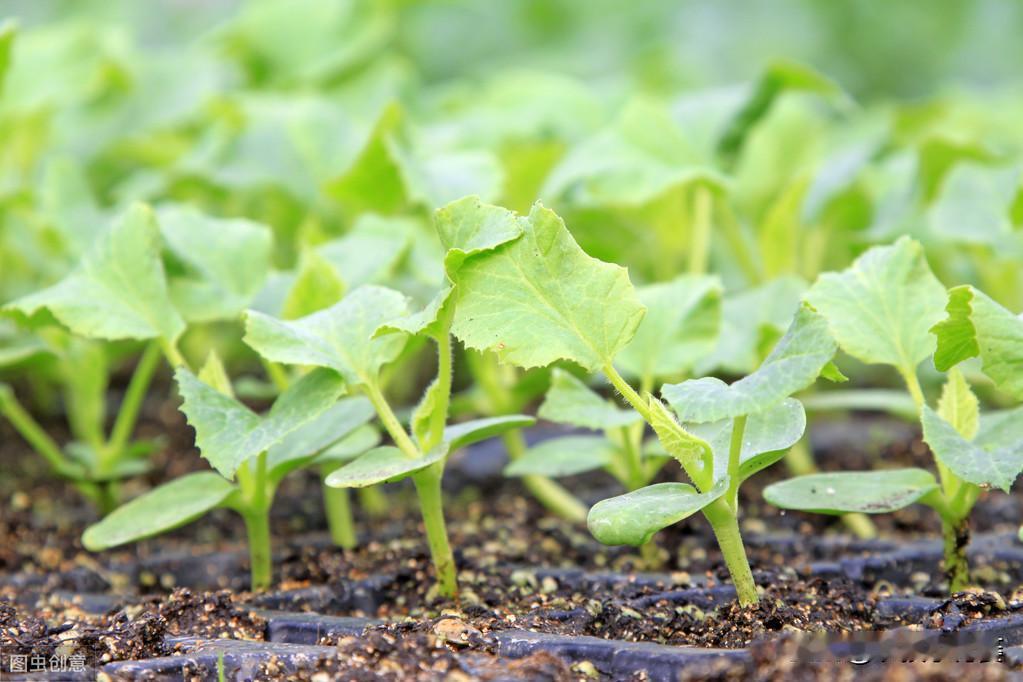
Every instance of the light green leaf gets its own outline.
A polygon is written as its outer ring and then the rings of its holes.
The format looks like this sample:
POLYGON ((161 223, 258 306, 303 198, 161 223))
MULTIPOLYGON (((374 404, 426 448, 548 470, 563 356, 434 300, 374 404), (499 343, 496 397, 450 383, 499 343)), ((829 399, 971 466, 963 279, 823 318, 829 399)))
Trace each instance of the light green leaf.
POLYGON ((269 475, 272 480, 279 480, 291 471, 304 465, 332 446, 348 437, 351 433, 371 420, 375 413, 371 403, 364 396, 342 398, 315 418, 291 432, 269 449, 267 463, 269 475))
POLYGON ((196 433, 196 444, 202 454, 223 476, 232 479, 239 466, 278 443, 289 434, 315 418, 334 404, 345 388, 342 380, 333 371, 321 370, 310 372, 282 393, 265 416, 259 416, 242 404, 200 381, 186 369, 179 368, 175 375, 183 401, 182 410, 196 433))
POLYGON ((444 441, 448 442, 452 451, 497 436, 514 429, 526 428, 535 424, 535 418, 527 415, 517 414, 471 420, 447 426, 444 431, 444 441))
POLYGON ((706 493, 700 493, 690 485, 682 483, 659 483, 613 498, 601 501, 592 507, 588 515, 587 524, 592 535, 603 544, 640 546, 645 543, 658 531, 674 524, 696 513, 722 496, 727 488, 727 478, 706 493))
POLYGON ((1019 167, 999 168, 968 162, 955 164, 944 178, 939 195, 929 208, 927 218, 932 231, 943 238, 961 243, 996 246, 1012 233, 1014 227, 1010 211, 1014 201, 1021 190, 1021 173, 1019 167))
POLYGON ((336 462, 342 462, 351 460, 378 446, 382 439, 379 429, 372 424, 366 424, 357 428, 339 441, 330 446, 317 457, 316 462, 326 464, 336 462))
POLYGON ((169 299, 160 252, 161 247, 160 234, 151 210, 146 206, 139 204, 132 207, 95 243, 74 272, 53 286, 5 305, 5 310, 15 311, 30 317, 45 308, 75 333, 87 337, 113 340, 162 338, 173 343, 184 330, 185 324, 169 299))
MULTIPOLYGON (((743 434, 739 473, 740 482, 781 459, 787 449, 800 440, 805 430, 806 418, 802 404, 797 400, 789 398, 773 406, 748 416, 743 434)), ((708 442, 714 452, 714 481, 727 476, 731 441, 734 419, 726 419, 704 424, 688 424, 687 430, 708 442)))
POLYGON ((437 294, 423 310, 413 313, 380 326, 374 334, 374 338, 391 333, 405 333, 412 336, 423 335, 435 338, 442 334, 446 334, 449 323, 447 318, 452 312, 452 290, 449 286, 437 294))
POLYGON ((999 449, 1010 448, 1023 440, 1023 405, 1017 408, 984 413, 980 416, 978 432, 974 440, 975 444, 986 449, 999 449))
POLYGON ((435 378, 427 388, 411 415, 410 424, 414 436, 420 448, 429 447, 430 431, 435 422, 441 422, 436 425, 439 429, 447 417, 446 410, 448 403, 445 399, 446 395, 439 380, 435 378))
POLYGON ((327 486, 339 488, 358 488, 401 480, 444 459, 449 451, 447 443, 442 443, 420 458, 409 458, 397 448, 388 446, 376 448, 365 453, 346 465, 331 473, 324 481, 327 486))
POLYGON ((994 486, 1008 492, 1023 467, 1023 440, 1005 443, 997 439, 993 442, 971 442, 962 437, 957 430, 929 407, 923 406, 921 417, 924 440, 930 447, 936 458, 961 479, 979 486, 989 487, 994 486))
POLYGON ((349 385, 356 386, 375 381, 381 367, 397 358, 407 341, 403 335, 387 335, 373 339, 374 332, 381 325, 406 314, 408 308, 405 296, 393 290, 373 285, 364 285, 354 290, 334 306, 293 321, 285 321, 251 310, 247 313, 245 342, 269 361, 327 367, 340 373, 349 385))
POLYGON ((5 79, 11 60, 10 58, 15 37, 17 33, 17 25, 12 21, 6 19, 0 27, 0 95, 3 95, 3 88, 5 79))
POLYGON ((764 362, 755 372, 729 385, 713 376, 662 387, 662 393, 683 422, 711 422, 757 412, 812 384, 834 355, 836 347, 823 317, 804 305, 797 313, 789 329, 764 362))
POLYGON ((219 356, 215 350, 211 350, 204 364, 197 375, 199 380, 227 397, 234 398, 235 394, 231 381, 225 369, 219 356))
POLYGON ((207 471, 189 474, 161 486, 121 506, 101 521, 89 527, 82 537, 83 545, 90 551, 96 552, 139 540, 166 532, 195 521, 209 511, 222 505, 235 490, 235 486, 216 473, 207 471))
POLYGON ((336 304, 344 296, 346 285, 332 264, 315 251, 306 251, 302 256, 296 276, 284 300, 281 312, 282 319, 293 319, 300 318, 336 304))
POLYGON ((601 436, 565 436, 544 441, 528 449, 523 456, 509 463, 504 470, 504 475, 512 477, 535 475, 554 477, 569 476, 609 466, 615 455, 615 450, 608 440, 601 436))
POLYGON ((767 502, 780 508, 826 514, 865 513, 872 514, 893 512, 920 501, 929 494, 938 490, 939 486, 930 472, 920 469, 902 469, 862 472, 847 472, 806 475, 773 484, 764 489, 764 497, 767 502))
POLYGON ((615 358, 615 364, 630 377, 656 379, 677 375, 691 369, 696 362, 709 354, 714 348, 720 328, 722 287, 717 277, 684 275, 670 282, 640 287, 637 292, 640 303, 646 307, 647 312, 633 339, 615 358))
POLYGON ((889 364, 906 371, 913 371, 918 363, 934 351, 935 342, 929 331, 941 318, 945 302, 945 290, 928 267, 921 244, 903 236, 893 245, 873 248, 862 255, 848 268, 840 273, 824 273, 806 294, 806 300, 826 318, 833 334, 842 349, 863 362, 889 364))
POLYGON ((185 266, 183 272, 177 273, 172 270, 168 274, 170 294, 175 306, 185 319, 191 322, 206 322, 234 318, 250 304, 263 285, 269 272, 272 235, 266 226, 243 219, 221 219, 208 216, 192 208, 173 206, 158 208, 157 217, 166 246, 177 261, 185 266))
POLYGON ((551 375, 551 385, 537 413, 540 418, 555 422, 573 425, 596 430, 610 429, 629 425, 637 422, 642 418, 635 411, 621 409, 612 402, 601 397, 572 374, 560 368, 555 368, 551 375))
POLYGON ((937 412, 939 416, 952 426, 965 440, 973 440, 979 429, 979 402, 970 387, 961 371, 957 368, 952 368, 949 372, 939 400, 937 412))
POLYGON ((560 359, 572 360, 591 371, 609 363, 619 350, 630 341, 643 316, 644 308, 639 304, 626 269, 590 258, 575 243, 561 219, 551 211, 536 204, 527 218, 519 218, 523 236, 493 251, 475 256, 462 264, 455 276, 457 305, 452 331, 469 348, 494 351, 502 360, 527 368, 544 366, 560 359))
POLYGON ((427 230, 417 220, 401 217, 387 217, 370 214, 361 216, 344 236, 321 245, 317 249, 317 253, 334 267, 347 287, 354 289, 365 284, 384 284, 392 279, 401 261, 409 252, 417 232, 427 230))
POLYGON ((994 381, 997 387, 1023 401, 1023 319, 1014 315, 981 292, 970 286, 960 286, 949 290, 947 308, 948 317, 935 325, 930 329, 937 338, 937 349, 933 358, 937 369, 944 371, 968 358, 980 356, 984 373, 994 381))
POLYGON ((435 212, 434 224, 439 238, 447 252, 444 260, 446 273, 453 278, 462 263, 472 256, 490 251, 523 235, 523 228, 515 213, 503 208, 483 203, 478 197, 469 196, 450 203, 435 212))
POLYGON ((713 462, 713 451, 709 443, 697 436, 685 430, 668 410, 662 402, 653 396, 647 395, 647 402, 650 412, 650 424, 667 453, 678 460, 685 467, 711 467, 713 462))

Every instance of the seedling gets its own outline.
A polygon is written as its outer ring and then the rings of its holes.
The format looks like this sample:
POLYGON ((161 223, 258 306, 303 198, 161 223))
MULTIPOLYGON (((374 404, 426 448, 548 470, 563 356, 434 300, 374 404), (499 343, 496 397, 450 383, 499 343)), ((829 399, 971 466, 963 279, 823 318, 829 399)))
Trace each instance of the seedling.
POLYGON ((984 370, 996 385, 1018 398, 1023 397, 1020 369, 1023 364, 1023 321, 972 287, 953 288, 947 298, 947 318, 942 320, 947 293, 929 269, 919 244, 904 237, 892 246, 872 248, 844 272, 823 274, 806 297, 826 318, 842 349, 865 362, 890 364, 900 372, 919 411, 924 437, 934 455, 938 477, 923 469, 868 472, 848 472, 802 476, 767 487, 764 498, 778 507, 832 514, 848 512, 889 513, 917 502, 932 507, 941 517, 944 540, 944 565, 951 592, 959 591, 970 583, 966 551, 969 538, 968 517, 981 491, 995 486, 1007 492, 1023 467, 1023 412, 1019 409, 981 416, 978 402, 957 363, 980 354, 984 370), (949 373, 935 411, 928 406, 916 375, 916 365, 933 353, 935 368, 949 373))
POLYGON ((661 391, 684 421, 699 422, 702 435, 683 427, 662 402, 648 393, 642 396, 615 369, 615 358, 632 340, 646 313, 624 269, 592 258, 579 248, 558 216, 537 204, 526 218, 470 198, 454 203, 449 211, 476 212, 475 224, 503 223, 519 226, 522 234, 497 248, 468 258, 453 276, 456 307, 451 330, 469 348, 493 351, 504 361, 529 369, 568 359, 588 371, 601 370, 631 407, 655 430, 665 451, 679 460, 694 485, 675 483, 653 485, 598 504, 589 512, 588 525, 598 539, 608 543, 641 545, 659 530, 701 510, 712 525, 743 605, 755 604, 758 598, 737 524, 737 489, 741 480, 774 461, 803 433, 804 419, 801 405, 787 396, 813 382, 822 371, 828 371, 835 346, 821 317, 808 308, 801 309, 784 337, 758 371, 730 386, 711 378, 665 386, 661 391))
POLYGON ((63 449, 34 421, 8 386, 0 386, 0 411, 58 474, 69 479, 105 513, 117 505, 116 481, 144 471, 152 443, 130 442, 143 400, 163 356, 175 367, 185 363, 177 344, 188 325, 234 317, 261 286, 268 267, 270 237, 267 228, 242 220, 215 220, 189 209, 166 207, 155 213, 145 205, 134 205, 96 239, 77 269, 53 286, 10 303, 3 309, 39 330, 38 335, 58 358, 73 441, 63 449), (109 376, 110 341, 139 340, 146 343, 108 437, 105 433, 105 397, 109 376), (53 328, 54 320, 65 329, 53 328))
POLYGON ((156 488, 124 505, 84 532, 83 545, 91 551, 100 551, 167 532, 196 520, 216 508, 232 509, 242 516, 247 530, 253 591, 267 589, 272 581, 269 513, 277 486, 288 473, 306 466, 325 466, 332 455, 321 455, 323 444, 336 442, 351 434, 373 417, 369 404, 359 397, 338 400, 344 391, 344 382, 333 372, 321 368, 308 373, 280 395, 266 415, 258 415, 234 398, 232 387, 215 355, 211 355, 198 378, 185 368, 177 369, 175 376, 183 401, 182 409, 196 433, 196 442, 201 454, 215 470, 192 473, 156 488), (328 414, 332 424, 327 434, 318 418, 328 414))
POLYGON ((334 306, 293 321, 280 320, 252 310, 248 314, 245 341, 268 361, 328 368, 340 375, 350 391, 358 391, 367 397, 394 445, 374 448, 326 477, 327 485, 340 488, 357 488, 411 478, 416 488, 441 596, 452 597, 457 593, 457 575, 444 521, 441 487, 445 461, 451 450, 533 423, 533 418, 516 415, 477 420, 455 425, 447 425, 452 381, 452 354, 450 330, 458 298, 458 272, 475 259, 520 236, 522 229, 495 210, 487 217, 486 210, 475 205, 438 211, 436 225, 445 248, 444 269, 454 285, 439 292, 423 310, 410 314, 406 297, 397 291, 374 285, 359 286, 334 306), (399 420, 381 389, 380 369, 397 358, 411 335, 432 339, 438 348, 438 371, 413 413, 409 432, 399 420))

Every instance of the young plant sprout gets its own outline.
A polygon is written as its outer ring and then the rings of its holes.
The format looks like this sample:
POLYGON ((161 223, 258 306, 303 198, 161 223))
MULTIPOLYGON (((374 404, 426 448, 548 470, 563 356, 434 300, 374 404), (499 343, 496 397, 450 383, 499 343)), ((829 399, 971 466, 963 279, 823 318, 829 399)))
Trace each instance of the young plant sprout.
POLYGON ((646 313, 624 269, 592 258, 579 248, 556 213, 537 205, 524 217, 468 197, 447 207, 448 212, 466 215, 466 223, 516 225, 521 234, 494 249, 466 258, 452 277, 456 302, 452 331, 469 348, 493 351, 504 361, 526 368, 544 366, 557 361, 571 361, 588 371, 602 371, 625 400, 657 434, 665 451, 679 460, 693 484, 671 483, 649 486, 598 504, 589 512, 588 525, 597 538, 606 543, 643 545, 655 532, 701 510, 712 525, 742 604, 756 604, 758 597, 737 524, 737 489, 741 480, 774 461, 803 434, 804 418, 801 405, 787 396, 813 382, 822 371, 828 372, 836 347, 822 318, 807 307, 800 310, 788 331, 758 371, 730 386, 711 378, 663 387, 662 392, 685 422, 698 422, 705 438, 685 428, 658 398, 637 392, 615 368, 615 358, 632 340, 646 313))
POLYGON ((455 315, 458 289, 457 274, 465 264, 522 234, 517 225, 500 220, 477 220, 479 212, 440 211, 436 217, 437 230, 446 249, 443 268, 454 285, 439 292, 424 310, 410 314, 406 297, 395 290, 368 284, 353 290, 334 306, 293 321, 283 321, 251 310, 248 315, 245 341, 268 361, 324 367, 339 373, 350 391, 366 395, 394 445, 374 448, 327 476, 326 485, 340 488, 357 488, 411 478, 416 488, 441 597, 454 597, 457 592, 457 574, 444 520, 441 484, 446 458, 452 450, 533 423, 532 417, 513 415, 447 425, 452 379, 451 323, 455 315), (413 412, 408 432, 383 394, 380 369, 397 358, 411 335, 431 338, 438 348, 438 373, 413 412))
POLYGON ((823 274, 806 298, 825 316, 842 349, 864 362, 890 364, 900 372, 918 409, 924 437, 934 456, 938 477, 923 469, 819 474, 803 476, 769 486, 764 493, 769 502, 783 508, 831 514, 848 512, 889 513, 917 502, 932 507, 941 517, 944 541, 944 566, 951 592, 961 591, 970 581, 966 552, 969 539, 969 514, 982 490, 997 487, 1007 492, 1023 467, 1023 411, 1018 409, 981 415, 978 402, 957 363, 979 354, 985 372, 996 386, 1018 399, 1023 398, 1023 321, 972 287, 956 287, 947 294, 928 267, 919 244, 903 237, 895 245, 870 249, 844 272, 823 274), (935 411, 928 406, 916 375, 916 366, 933 353, 936 369, 949 372, 935 411))
POLYGON ((286 474, 304 466, 321 465, 316 449, 327 438, 317 439, 310 437, 316 429, 299 432, 323 414, 330 414, 333 422, 329 440, 336 441, 354 432, 373 416, 365 400, 356 397, 338 400, 344 391, 344 382, 333 372, 322 368, 309 372, 280 395, 266 415, 258 415, 234 398, 231 385, 217 357, 212 354, 198 377, 182 367, 177 370, 176 379, 183 401, 182 409, 196 433, 196 442, 201 454, 217 471, 192 473, 157 488, 129 502, 86 530, 82 541, 87 550, 98 551, 161 534, 194 521, 215 508, 231 508, 243 517, 247 531, 253 591, 268 589, 272 582, 269 513, 277 486, 286 474))

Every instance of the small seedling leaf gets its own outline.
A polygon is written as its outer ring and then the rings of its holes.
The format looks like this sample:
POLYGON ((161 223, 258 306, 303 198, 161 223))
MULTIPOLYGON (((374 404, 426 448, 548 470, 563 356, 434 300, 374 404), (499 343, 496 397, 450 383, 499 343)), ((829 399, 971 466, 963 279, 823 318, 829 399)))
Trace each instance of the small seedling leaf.
POLYGON ((555 422, 597 430, 610 429, 637 423, 641 418, 639 414, 632 410, 624 410, 594 392, 579 379, 570 373, 560 368, 555 368, 551 375, 551 385, 537 413, 540 418, 555 422))
POLYGON ((506 415, 495 417, 476 419, 447 426, 444 431, 444 440, 449 443, 452 451, 502 434, 508 431, 532 426, 537 421, 533 417, 526 415, 506 415))
POLYGON ((587 522, 590 531, 597 540, 607 545, 643 545, 658 531, 676 523, 696 513, 722 496, 727 488, 727 479, 723 479, 712 490, 701 494, 692 486, 682 483, 659 483, 613 498, 601 501, 592 507, 588 515, 587 522))
POLYGON ((90 551, 100 551, 160 534, 195 521, 209 511, 223 504, 235 490, 235 486, 216 473, 207 471, 189 474, 161 486, 121 506, 99 522, 89 527, 85 532, 82 539, 83 545, 90 551))
POLYGON ((1008 492, 1023 467, 1023 439, 1005 443, 1000 438, 993 441, 969 442, 957 430, 929 407, 924 405, 921 416, 924 440, 930 447, 936 458, 961 479, 979 486, 994 486, 1008 492))
POLYGON ((444 459, 449 451, 448 443, 443 443, 420 458, 410 458, 397 448, 388 446, 374 448, 333 472, 325 480, 326 485, 338 488, 358 488, 401 480, 444 459))
POLYGON ((647 401, 651 419, 650 424, 656 433, 661 444, 667 453, 678 460, 685 467, 700 467, 711 464, 713 460, 713 451, 709 443, 684 429, 661 401, 652 396, 648 396, 647 401))
POLYGON ((602 468, 610 465, 615 455, 615 450, 609 441, 601 436, 567 436, 544 441, 528 449, 523 456, 511 462, 504 470, 505 475, 513 477, 532 475, 548 476, 553 478, 573 475, 602 468))
MULTIPOLYGON (((279 480, 290 471, 301 466, 332 446, 345 439, 357 429, 369 422, 375 414, 373 407, 369 400, 361 396, 342 398, 314 419, 288 434, 280 441, 269 449, 267 463, 269 475, 272 480, 279 480)), ((375 443, 364 448, 369 450, 375 443)))
POLYGON ((779 508, 827 514, 864 513, 872 514, 893 512, 917 502, 933 491, 938 490, 938 484, 931 473, 922 469, 909 468, 903 469, 863 472, 847 472, 805 475, 770 485, 764 491, 765 500, 779 508))
POLYGON ((940 417, 955 428, 960 435, 967 440, 973 440, 979 429, 979 402, 970 387, 961 371, 957 368, 952 368, 949 372, 939 400, 937 412, 940 417))

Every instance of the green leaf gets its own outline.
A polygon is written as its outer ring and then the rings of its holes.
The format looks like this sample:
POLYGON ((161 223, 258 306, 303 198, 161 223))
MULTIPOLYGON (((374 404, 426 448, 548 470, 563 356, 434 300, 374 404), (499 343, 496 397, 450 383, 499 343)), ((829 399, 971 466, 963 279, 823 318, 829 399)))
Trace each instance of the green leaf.
MULTIPOLYGON (((802 404, 797 400, 789 398, 773 406, 748 416, 743 435, 739 471, 740 482, 781 459, 787 449, 800 440, 805 431, 806 417, 802 404)), ((688 424, 687 430, 708 442, 714 452, 714 481, 727 476, 731 441, 734 419, 726 419, 704 424, 688 424)))
POLYGON ((804 305, 799 310, 787 332, 761 366, 753 373, 729 385, 716 378, 710 377, 662 386, 662 393, 683 422, 711 422, 757 412, 812 384, 834 355, 836 347, 823 317, 804 305))
POLYGON ((906 371, 913 371, 918 363, 935 351, 935 341, 928 331, 940 320, 945 302, 945 290, 928 267, 921 244, 903 236, 893 245, 873 248, 857 258, 851 266, 840 273, 823 273, 806 295, 806 300, 826 318, 834 336, 843 350, 863 362, 889 364, 906 371))
POLYGON ((976 163, 964 162, 955 165, 944 178, 939 195, 929 208, 927 218, 932 231, 943 238, 960 243, 996 246, 1012 233, 1014 226, 1010 211, 1014 201, 1021 190, 1021 172, 1018 166, 1004 168, 987 166, 976 163))
POLYGON ((722 287, 717 277, 684 275, 670 282, 651 285, 637 289, 638 299, 648 310, 631 342, 615 357, 615 364, 630 377, 656 379, 677 375, 691 369, 696 362, 709 354, 714 349, 720 328, 722 287))
POLYGON ((974 440, 975 444, 987 449, 998 449, 1009 448, 1023 440, 1023 405, 1017 408, 984 413, 980 416, 978 432, 974 440))
POLYGON ((447 426, 444 431, 444 441, 448 442, 452 451, 497 436, 514 429, 526 428, 535 424, 535 418, 527 415, 517 414, 471 420, 447 426))
POLYGON ((410 423, 412 432, 420 448, 425 448, 429 446, 430 431, 435 419, 439 421, 438 428, 447 418, 446 410, 448 403, 444 400, 445 396, 444 390, 439 379, 435 378, 428 387, 412 412, 410 423))
POLYGON ((346 285, 332 264, 315 251, 306 251, 302 256, 296 277, 289 290, 282 306, 281 315, 283 319, 293 319, 300 318, 336 304, 344 296, 346 285))
POLYGON ((954 368, 949 371, 948 377, 939 399, 937 412, 940 417, 955 428, 960 435, 967 440, 973 440, 979 429, 979 402, 959 368, 954 368))
POLYGON ((3 95, 3 88, 5 77, 11 61, 12 46, 17 32, 17 25, 12 21, 6 19, 0 27, 0 95, 3 95))
POLYGON ((121 506, 101 521, 89 527, 82 537, 83 545, 90 551, 96 552, 139 540, 166 532, 195 521, 209 511, 222 505, 237 488, 214 472, 196 472, 182 477, 161 486, 121 506))
POLYGON ((710 466, 713 461, 713 451, 709 443, 684 429, 659 399, 648 395, 647 402, 650 412, 650 424, 667 453, 678 460, 684 467, 697 466, 710 466))
POLYGON ((560 368, 554 368, 551 375, 551 385, 537 413, 540 418, 559 423, 568 424, 596 430, 610 429, 629 425, 637 422, 642 418, 635 411, 621 409, 612 402, 601 397, 572 374, 560 368))
POLYGON ((872 514, 893 512, 920 501, 929 494, 938 490, 939 486, 930 472, 920 469, 902 469, 862 472, 847 472, 806 475, 769 485, 764 491, 764 497, 767 502, 780 508, 826 514, 865 513, 872 514))
POLYGON ((350 386, 358 386, 375 381, 381 367, 397 358, 407 342, 403 335, 373 336, 378 327, 406 314, 408 308, 405 296, 393 290, 373 285, 364 285, 354 290, 334 306, 293 321, 285 321, 251 310, 247 313, 245 342, 266 359, 277 362, 327 367, 338 371, 350 386))
POLYGON ((509 463, 504 470, 504 475, 512 477, 535 475, 554 477, 568 476, 602 468, 611 464, 615 454, 615 449, 606 438, 599 436, 565 436, 544 441, 530 448, 519 458, 509 463))
POLYGON ((199 380, 227 397, 234 398, 235 396, 231 381, 225 369, 219 356, 215 350, 211 350, 204 364, 197 375, 199 380))
POLYGON ((271 249, 273 245, 271 232, 266 226, 243 219, 221 219, 207 216, 191 207, 159 207, 157 217, 166 246, 176 259, 185 266, 182 273, 169 272, 169 286, 171 298, 181 315, 189 322, 204 322, 232 319, 248 306, 262 287, 269 273, 271 249))
POLYGON ((366 284, 382 284, 391 280, 403 258, 409 253, 416 233, 425 229, 418 221, 403 217, 388 217, 369 214, 360 217, 344 236, 320 245, 316 252, 335 269, 346 286, 353 289, 366 284))
POLYGON ((1023 467, 1023 440, 1006 443, 996 440, 992 442, 969 442, 951 425, 929 407, 924 405, 921 416, 924 440, 930 447, 936 458, 962 480, 984 487, 996 486, 1008 493, 1013 483, 1023 467))
POLYGON ((325 480, 326 485, 338 488, 358 488, 401 480, 444 459, 449 451, 446 441, 419 458, 409 458, 397 448, 388 446, 379 447, 369 451, 329 475, 325 480))
POLYGON ((603 544, 640 546, 645 543, 658 531, 674 524, 696 513, 722 496, 728 487, 726 478, 708 492, 700 493, 690 485, 682 483, 659 483, 613 498, 599 502, 590 509, 587 520, 587 524, 592 535, 603 544))
POLYGON ((296 468, 303 466, 371 420, 375 414, 372 404, 364 397, 358 396, 341 399, 321 413, 317 417, 291 432, 269 449, 267 461, 268 472, 271 480, 279 480, 296 468))
POLYGON ((293 384, 275 401, 268 414, 261 417, 242 404, 200 381, 186 369, 180 368, 174 374, 184 401, 181 408, 196 433, 196 444, 202 455, 225 477, 231 479, 241 465, 279 442, 289 434, 315 418, 332 406, 343 392, 345 384, 333 371, 321 370, 311 372, 293 384))
POLYGON ((414 336, 424 335, 434 338, 446 333, 449 325, 448 318, 452 311, 453 300, 452 295, 452 290, 449 286, 437 294, 423 310, 402 317, 380 326, 375 332, 374 337, 395 333, 404 333, 414 336))
POLYGON ((379 445, 382 439, 379 429, 372 424, 366 424, 357 428, 339 441, 330 446, 318 456, 315 462, 327 464, 335 462, 342 462, 351 460, 363 454, 369 450, 379 445))
POLYGON ((160 233, 150 208, 138 203, 129 209, 93 246, 73 273, 53 286, 10 303, 4 308, 31 317, 42 309, 47 309, 63 324, 79 335, 109 340, 162 338, 173 343, 184 330, 185 324, 170 300, 160 254, 160 233))
POLYGON ((626 269, 590 258, 575 243, 561 219, 551 211, 536 204, 528 217, 518 219, 524 231, 522 237, 486 253, 475 256, 462 264, 455 277, 457 299, 453 333, 469 348, 494 351, 502 360, 527 368, 547 365, 559 359, 572 360, 591 371, 608 364, 621 348, 630 341, 643 316, 644 308, 639 304, 626 269))
POLYGON ((984 373, 994 381, 996 386, 1018 399, 1023 400, 1023 320, 971 286, 959 286, 949 290, 946 319, 934 325, 931 330, 937 339, 937 349, 934 356, 935 368, 944 371, 968 358, 980 356, 984 373))
POLYGON ((450 203, 435 212, 434 224, 441 242, 446 250, 444 261, 445 270, 452 279, 463 262, 472 256, 488 252, 521 236, 523 229, 515 213, 503 208, 483 203, 478 197, 469 196, 450 203))

